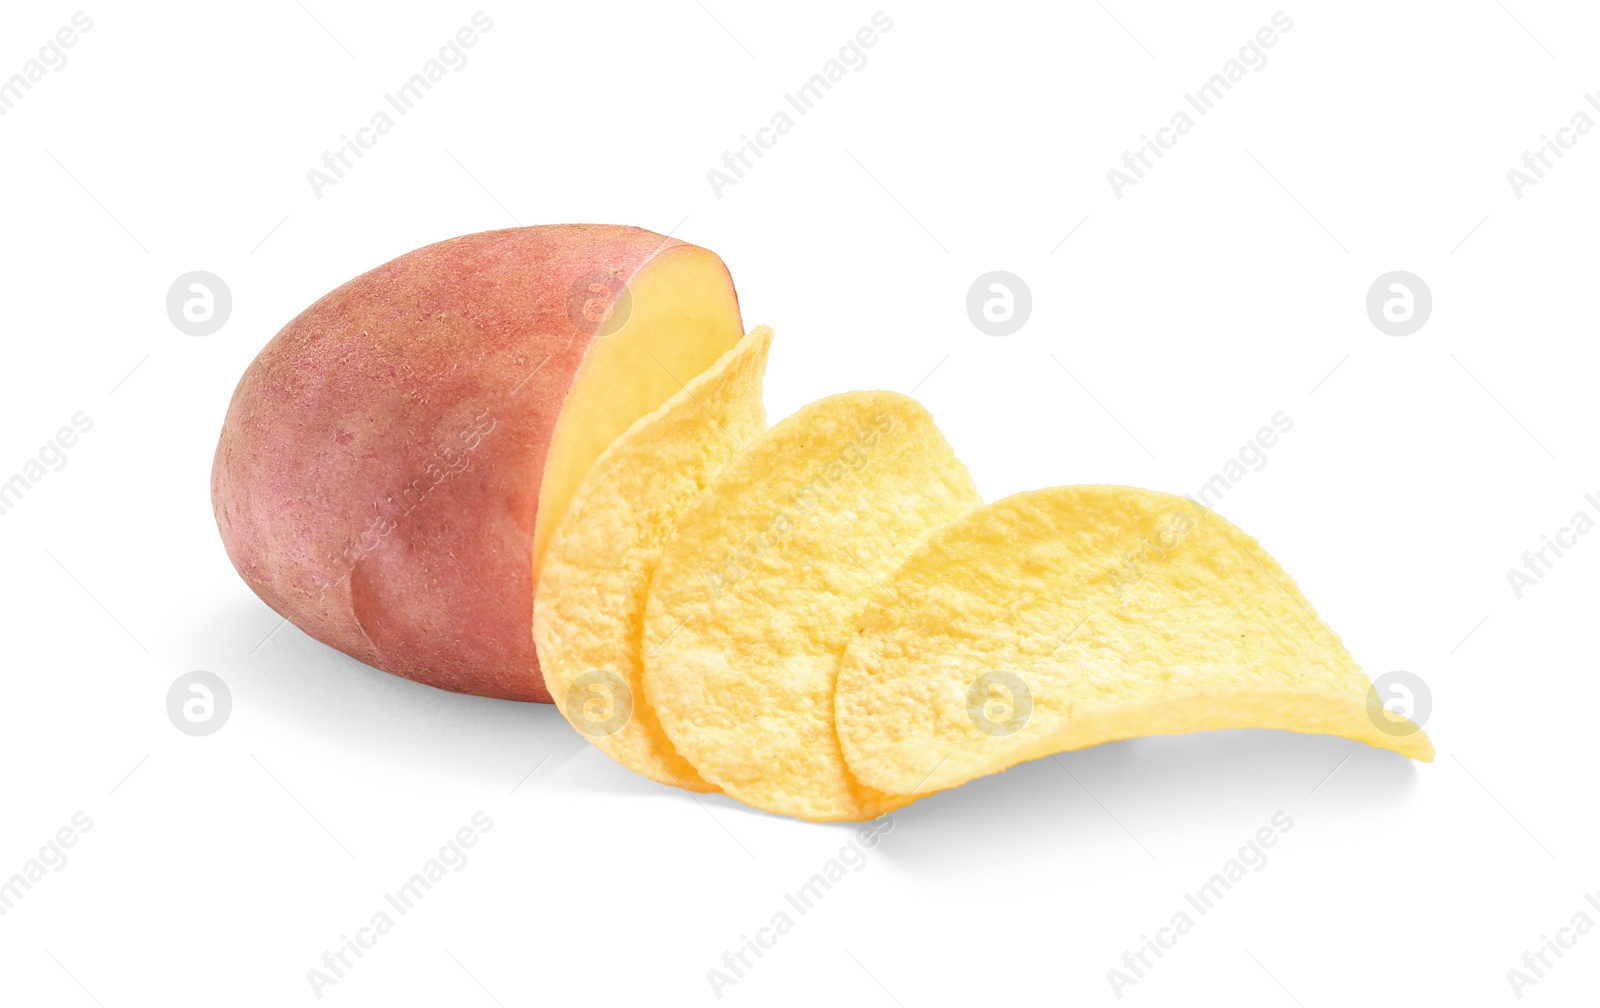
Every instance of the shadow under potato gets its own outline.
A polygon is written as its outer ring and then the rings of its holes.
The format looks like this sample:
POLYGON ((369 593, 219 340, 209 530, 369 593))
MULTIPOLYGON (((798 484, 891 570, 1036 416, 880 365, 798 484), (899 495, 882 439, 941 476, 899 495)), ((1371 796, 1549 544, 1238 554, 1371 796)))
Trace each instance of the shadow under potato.
POLYGON ((483 698, 438 689, 378 670, 308 637, 255 599, 233 605, 209 618, 203 632, 214 670, 224 676, 234 697, 234 716, 282 722, 299 732, 339 741, 371 758, 470 776, 486 786, 503 782, 507 792, 547 753, 549 758, 539 769, 540 776, 584 749, 586 744, 552 705, 483 698))
MULTIPOLYGON (((877 852, 908 867, 937 864, 995 842, 1079 847, 1104 837, 1136 853, 1175 823, 1205 821, 1238 808, 1299 808, 1314 800, 1321 809, 1379 811, 1404 800, 1419 772, 1411 760, 1347 739, 1260 728, 1128 739, 1034 760, 925 798, 891 814, 896 826, 877 852)), ((624 800, 666 795, 688 802, 696 798, 628 771, 592 749, 552 705, 489 699, 444 691, 383 672, 317 642, 289 623, 273 631, 282 619, 256 599, 240 600, 206 619, 201 629, 202 649, 233 691, 235 715, 272 721, 360 750, 365 757, 459 775, 511 791, 531 768, 557 788, 604 791, 624 800)), ((704 795, 716 810, 792 821, 798 829, 829 828, 847 837, 860 823, 807 824, 750 808, 721 795, 704 795)))

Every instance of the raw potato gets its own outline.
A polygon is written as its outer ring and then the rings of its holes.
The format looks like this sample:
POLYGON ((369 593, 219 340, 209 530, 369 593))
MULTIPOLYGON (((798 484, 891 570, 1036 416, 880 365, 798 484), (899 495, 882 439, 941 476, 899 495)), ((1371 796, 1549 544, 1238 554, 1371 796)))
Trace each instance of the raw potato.
POLYGON ((545 683, 558 706, 579 731, 619 763, 653 779, 700 792, 715 791, 672 746, 644 695, 640 644, 648 585, 678 518, 725 464, 766 429, 761 390, 772 330, 761 326, 654 412, 640 419, 598 457, 550 539, 535 595, 534 629, 545 683))
POLYGON ((707 780, 752 806, 811 820, 868 819, 912 800, 877 792, 856 782, 844 765, 833 723, 833 682, 836 665, 869 592, 931 532, 982 503, 972 480, 920 404, 890 391, 835 395, 807 406, 776 426, 733 460, 681 518, 653 579, 646 608, 644 682, 648 700, 675 747, 707 780))
POLYGON ((1378 729, 1367 712, 1370 682, 1275 561, 1235 525, 1187 499, 1131 487, 1077 486, 1025 492, 980 509, 936 533, 876 592, 839 666, 835 703, 838 735, 849 767, 863 783, 907 796, 950 787, 1026 760, 1115 739, 1217 728, 1264 727, 1344 736, 1431 761, 1432 745, 1414 725, 1384 713, 1396 735, 1378 729))
POLYGON ((227 552, 244 580, 270 606, 316 639, 381 669, 439 687, 500 698, 548 701, 531 638, 537 551, 592 462, 612 440, 732 347, 744 333, 731 280, 715 254, 638 228, 561 224, 476 234, 417 249, 349 282, 308 307, 269 343, 242 377, 225 420, 212 471, 213 507, 227 552))

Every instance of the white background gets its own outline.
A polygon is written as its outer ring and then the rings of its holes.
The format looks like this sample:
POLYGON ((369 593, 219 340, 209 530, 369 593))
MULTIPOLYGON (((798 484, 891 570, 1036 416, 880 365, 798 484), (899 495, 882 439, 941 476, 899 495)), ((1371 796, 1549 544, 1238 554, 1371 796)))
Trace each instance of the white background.
MULTIPOLYGON (((5 330, 0 378, 0 481, 11 477, 79 410, 94 427, 0 524, 4 650, 0 877, 16 871, 79 810, 93 819, 67 860, 0 918, 0 999, 9 1004, 316 1004, 307 974, 480 809, 494 820, 470 857, 322 996, 327 1004, 715 1004, 707 971, 769 919, 851 834, 665 788, 630 774, 588 746, 551 708, 455 696, 380 674, 283 626, 230 569, 207 498, 212 451, 234 382, 263 343, 303 306, 355 274, 430 241, 520 223, 612 221, 668 231, 721 253, 737 280, 747 323, 776 327, 767 398, 772 419, 834 390, 915 387, 992 500, 1029 487, 1103 481, 1192 493, 1280 409, 1295 428, 1217 505, 1279 558, 1371 675, 1408 669, 1430 685, 1438 762, 1425 766, 1348 741, 1256 731, 1128 742, 1025 765, 903 809, 878 847, 720 998, 730 1004, 1116 1003, 1110 970, 1280 810, 1294 819, 1264 869, 1242 882, 1121 999, 1149 1005, 1513 1004, 1507 970, 1580 911, 1600 882, 1593 797, 1598 535, 1588 535, 1518 600, 1505 574, 1600 491, 1594 448, 1596 131, 1517 199, 1505 173, 1587 104, 1600 14, 1544 0, 1285 7, 1295 27, 1141 182, 1115 196, 1105 174, 1272 18, 1274 4, 1136 6, 1128 1, 885 7, 894 28, 745 178, 716 196, 705 174, 872 18, 874 4, 740 5, 730 0, 485 6, 494 28, 347 176, 316 198, 305 174, 471 19, 476 3, 107 4, 68 56, 0 119, 5 330), (1374 278, 1398 268, 1423 277, 1435 303, 1425 327, 1398 339, 1375 329, 1363 305, 1374 278), (191 739, 166 719, 168 685, 199 668, 228 682, 235 709, 217 735, 191 739), (1031 287, 1033 316, 1015 336, 983 336, 963 308, 973 278, 1002 268, 1031 287), (166 288, 196 268, 224 278, 235 305, 220 333, 191 338, 167 320, 166 288)), ((0 78, 17 71, 78 8, 45 1, 0 14, 0 78)), ((1522 1000, 1571 1005, 1600 982, 1600 936, 1585 935, 1522 1000)))

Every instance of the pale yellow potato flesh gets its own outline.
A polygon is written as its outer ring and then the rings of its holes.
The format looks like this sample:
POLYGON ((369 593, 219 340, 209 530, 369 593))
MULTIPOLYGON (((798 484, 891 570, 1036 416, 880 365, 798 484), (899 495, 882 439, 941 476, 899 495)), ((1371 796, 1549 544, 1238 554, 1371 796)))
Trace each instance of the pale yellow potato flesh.
POLYGON ((540 485, 534 532, 534 575, 537 580, 552 533, 572 503, 572 498, 598 456, 638 419, 656 410, 686 383, 737 344, 743 331, 737 301, 725 267, 713 253, 697 247, 673 244, 655 257, 628 282, 627 317, 612 331, 595 339, 574 378, 552 435, 540 485))
POLYGON ((848 766, 861 782, 886 793, 913 795, 947 788, 1030 759, 1121 738, 1222 728, 1265 727, 1348 737, 1427 761, 1433 746, 1417 727, 1380 709, 1369 715, 1369 680, 1281 568, 1252 538, 1215 513, 1183 497, 1126 487, 1074 486, 1025 492, 976 510, 935 533, 875 592, 839 665, 835 694, 836 729, 848 766))
POLYGON ((834 729, 832 692, 836 665, 869 593, 931 532, 982 502, 970 476, 918 402, 893 392, 854 392, 822 399, 776 425, 728 465, 702 497, 682 515, 649 589, 644 638, 646 696, 677 751, 725 793, 757 808, 816 821, 868 819, 911 800, 864 787, 847 771, 834 729))
POLYGON ((716 791, 672 748, 642 689, 641 633, 648 585, 681 512, 704 491, 718 471, 765 430, 762 386, 772 331, 759 326, 652 412, 638 420, 602 451, 573 495, 548 544, 535 596, 534 635, 544 679, 555 704, 575 727, 615 761, 655 780, 699 792, 716 791))

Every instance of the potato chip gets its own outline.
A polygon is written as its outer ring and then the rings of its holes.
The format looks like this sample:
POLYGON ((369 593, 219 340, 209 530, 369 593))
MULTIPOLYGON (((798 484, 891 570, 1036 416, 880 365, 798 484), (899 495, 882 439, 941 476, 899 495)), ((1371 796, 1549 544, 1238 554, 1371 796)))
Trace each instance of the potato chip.
POLYGON ((1071 486, 1022 493, 970 513, 931 536, 875 593, 839 666, 835 703, 838 737, 850 768, 863 783, 890 793, 914 794, 950 787, 1029 759, 1121 738, 1219 728, 1266 727, 1347 737, 1430 761, 1432 745, 1414 724, 1369 705, 1370 682, 1275 561, 1239 528, 1191 500, 1153 491, 1107 486, 1071 486))
POLYGON ((918 402, 892 392, 854 392, 822 399, 778 424, 726 467, 702 497, 684 513, 651 584, 644 633, 646 694, 673 745, 704 777, 735 798, 762 809, 818 821, 872 818, 911 799, 878 793, 854 780, 845 766, 833 724, 833 682, 838 660, 869 594, 928 534, 982 502, 970 476, 918 402))
POLYGON ((675 751, 645 699, 641 684, 643 615, 649 582, 680 513, 706 488, 718 471, 765 430, 762 384, 772 332, 759 326, 656 410, 639 419, 603 451, 576 490, 548 545, 535 596, 534 634, 544 678, 551 697, 575 727, 619 763, 656 780, 703 792, 715 790, 675 751))

